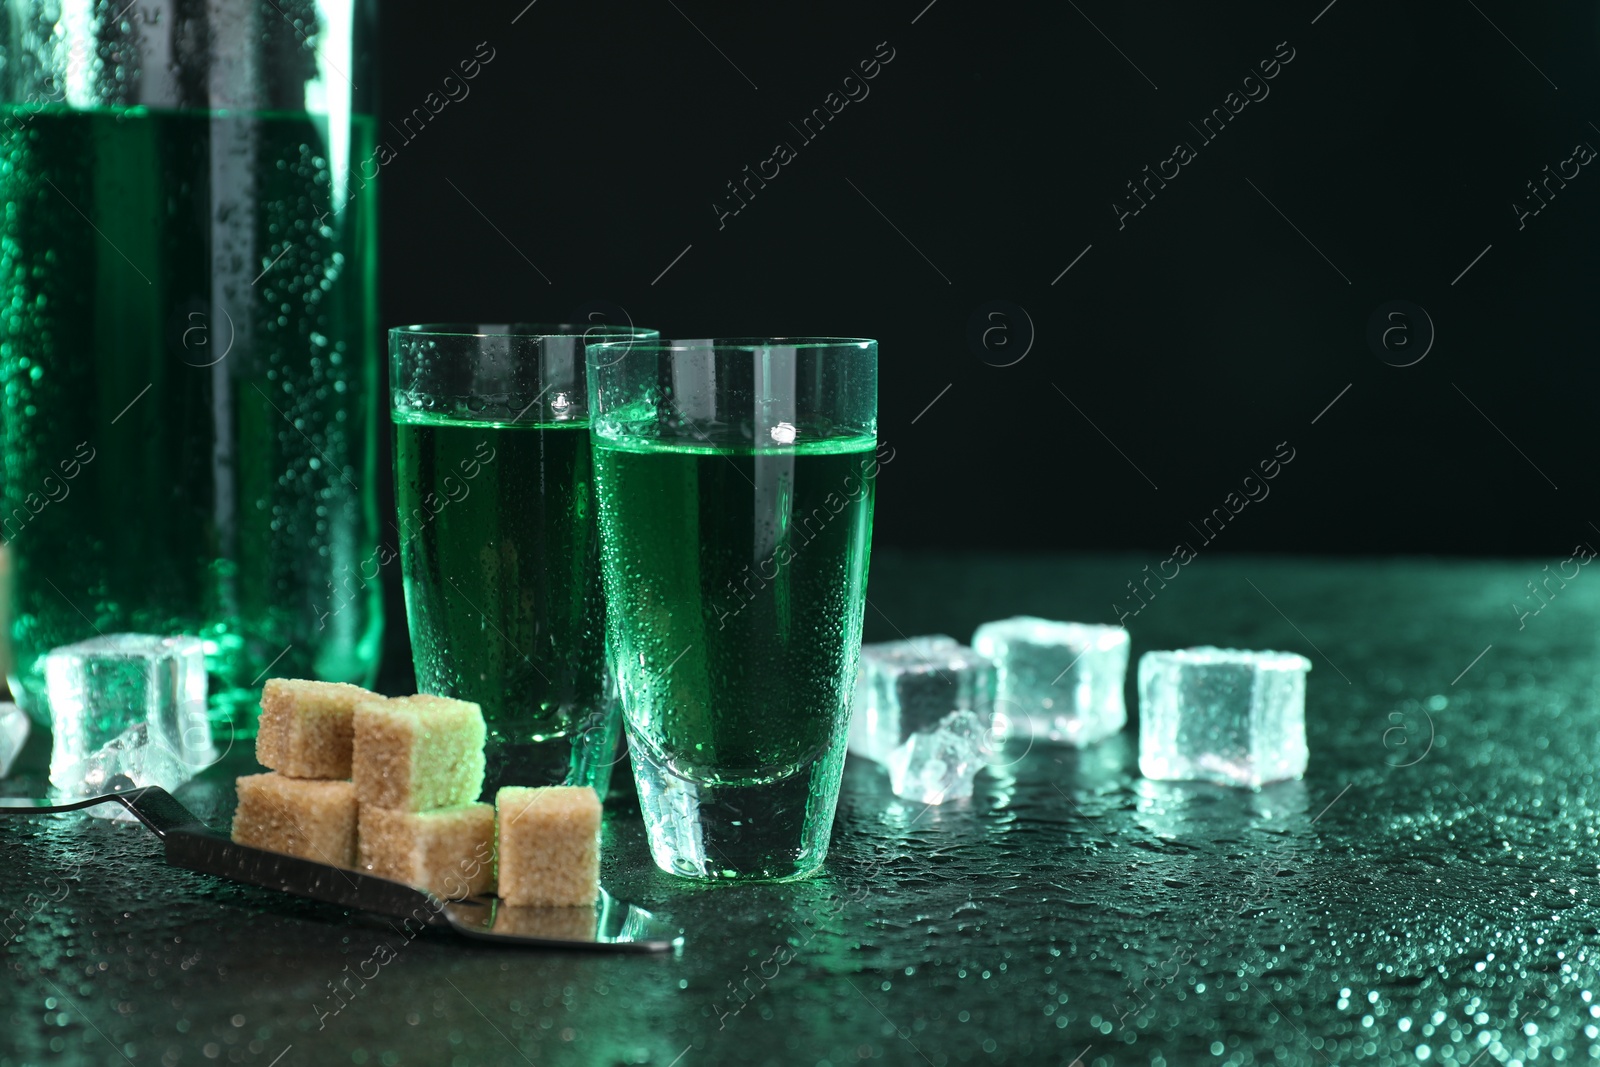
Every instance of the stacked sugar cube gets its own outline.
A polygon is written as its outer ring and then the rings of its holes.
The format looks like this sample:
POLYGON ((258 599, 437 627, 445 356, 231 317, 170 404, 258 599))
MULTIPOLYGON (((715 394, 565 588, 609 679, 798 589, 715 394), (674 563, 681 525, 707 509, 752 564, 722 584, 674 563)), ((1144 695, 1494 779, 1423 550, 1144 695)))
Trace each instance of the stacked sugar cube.
POLYGON ((233 821, 233 838, 236 842, 343 867, 354 867, 357 850, 357 801, 351 780, 352 716, 357 703, 381 698, 361 688, 347 684, 271 679, 265 685, 256 750, 257 760, 272 772, 237 778, 238 803, 233 821))
POLYGON ((493 884, 494 812, 490 805, 475 802, 482 787, 484 722, 476 704, 426 696, 388 699, 350 684, 272 679, 265 686, 256 755, 273 773, 240 777, 233 838, 239 842, 340 866, 357 868, 380 877, 419 886, 447 898, 486 892, 493 884))
POLYGON ((418 885, 446 899, 486 892, 493 884, 494 808, 477 800, 483 786, 485 723, 477 704, 434 696, 419 695, 385 700, 380 698, 359 703, 353 713, 352 778, 358 806, 358 866, 382 878, 418 885))
POLYGON ((598 894, 599 799, 588 788, 501 789, 495 806, 476 800, 483 788, 485 724, 478 704, 426 695, 388 699, 350 684, 272 679, 265 686, 256 755, 270 773, 240 777, 232 837, 237 842, 365 872, 427 889, 445 899, 484 893, 496 886, 496 858, 500 898, 509 904, 592 905, 598 894))

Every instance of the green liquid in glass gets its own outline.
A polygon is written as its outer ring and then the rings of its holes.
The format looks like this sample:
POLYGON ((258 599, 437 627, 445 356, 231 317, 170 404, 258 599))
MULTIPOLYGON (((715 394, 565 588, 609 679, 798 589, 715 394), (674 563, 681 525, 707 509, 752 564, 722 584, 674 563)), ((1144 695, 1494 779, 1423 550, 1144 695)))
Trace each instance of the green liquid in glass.
POLYGON ((474 701, 482 707, 489 731, 491 787, 509 773, 507 784, 591 784, 604 796, 611 756, 606 752, 595 766, 568 754, 569 745, 614 743, 617 727, 606 692, 604 652, 605 606, 599 570, 589 430, 585 423, 519 424, 476 423, 395 412, 397 495, 406 603, 419 691, 474 701), (514 748, 564 740, 540 757, 514 748), (549 767, 527 766, 528 759, 554 761, 549 767))
POLYGON ((354 115, 350 143, 329 136, 328 119, 304 113, 190 112, 10 105, 0 109, 0 308, 0 381, 6 463, 0 529, 15 556, 14 688, 33 714, 46 715, 40 659, 50 648, 104 632, 189 633, 206 639, 217 725, 253 733, 253 694, 265 673, 371 684, 383 626, 376 566, 376 324, 374 187, 350 176, 350 163, 371 156, 375 120, 354 115))
MULTIPOLYGON (((632 738, 651 749, 651 759, 679 777, 715 785, 750 786, 793 778, 823 757, 836 754, 841 765, 859 648, 872 514, 873 437, 831 438, 778 451, 717 447, 681 440, 596 437, 596 472, 606 549, 603 565, 612 618, 609 640, 632 738)), ((830 775, 837 781, 838 765, 813 774, 813 795, 830 775)))

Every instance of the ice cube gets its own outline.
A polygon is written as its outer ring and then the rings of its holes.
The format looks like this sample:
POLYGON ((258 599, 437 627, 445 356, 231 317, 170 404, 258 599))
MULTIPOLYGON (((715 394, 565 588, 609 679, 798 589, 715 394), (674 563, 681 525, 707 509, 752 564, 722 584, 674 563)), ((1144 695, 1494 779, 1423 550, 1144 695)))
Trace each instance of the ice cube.
POLYGON ((77 789, 74 767, 135 724, 148 725, 148 743, 166 750, 193 775, 216 758, 207 715, 207 683, 203 643, 196 638, 121 633, 102 636, 52 650, 45 659, 45 672, 54 741, 51 762, 51 783, 62 789, 77 789))
POLYGON ((853 705, 849 745, 850 751, 884 764, 912 735, 939 725, 953 710, 971 711, 988 727, 994 716, 996 675, 993 663, 946 635, 928 635, 897 641, 863 645, 853 705))
POLYGON ((5 778, 29 736, 30 726, 28 717, 15 703, 0 703, 0 778, 5 778))
MULTIPOLYGON (((63 767, 59 781, 52 766, 52 783, 64 799, 78 798, 148 786, 158 786, 170 791, 190 780, 198 768, 187 763, 153 731, 149 723, 139 721, 93 751, 63 767)), ((88 814, 127 821, 133 817, 119 805, 106 804, 85 809, 88 814)))
POLYGON ((1124 688, 1129 651, 1129 634, 1123 627, 1052 621, 1035 617, 1021 616, 981 624, 972 638, 973 650, 994 660, 998 669, 997 703, 1010 715, 1024 721, 1012 726, 1013 735, 1030 731, 1033 738, 1084 746, 1117 733, 1126 723, 1124 688))
POLYGON ((1139 661, 1140 770, 1148 779, 1199 780, 1256 788, 1270 782, 1302 777, 1308 762, 1304 720, 1305 675, 1312 665, 1305 657, 1292 653, 1199 647, 1184 650, 1148 652, 1139 661))
POLYGON ((991 723, 972 711, 958 710, 949 713, 931 728, 914 733, 889 753, 886 761, 892 790, 898 797, 926 804, 941 804, 948 800, 969 798, 973 792, 975 774, 983 767, 991 723))

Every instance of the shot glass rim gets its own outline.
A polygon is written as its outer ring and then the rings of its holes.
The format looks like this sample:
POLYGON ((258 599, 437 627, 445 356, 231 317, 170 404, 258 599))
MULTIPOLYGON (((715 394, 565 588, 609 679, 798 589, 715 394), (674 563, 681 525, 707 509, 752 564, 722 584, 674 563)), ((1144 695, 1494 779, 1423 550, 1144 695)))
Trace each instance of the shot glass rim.
POLYGON ((825 348, 854 349, 864 352, 872 350, 878 343, 877 339, 853 337, 806 335, 788 337, 757 337, 749 336, 703 338, 623 337, 598 341, 588 346, 591 352, 601 349, 646 345, 653 351, 665 353, 744 352, 753 348, 778 346, 805 349, 820 349, 825 348))
POLYGON ((460 322, 429 322, 391 327, 387 333, 391 340, 406 338, 478 338, 505 337, 523 340, 536 340, 553 337, 591 337, 604 339, 603 343, 621 343, 631 341, 653 340, 660 335, 654 328, 599 324, 533 322, 478 323, 460 322), (498 328, 497 332, 484 332, 486 328, 498 328))

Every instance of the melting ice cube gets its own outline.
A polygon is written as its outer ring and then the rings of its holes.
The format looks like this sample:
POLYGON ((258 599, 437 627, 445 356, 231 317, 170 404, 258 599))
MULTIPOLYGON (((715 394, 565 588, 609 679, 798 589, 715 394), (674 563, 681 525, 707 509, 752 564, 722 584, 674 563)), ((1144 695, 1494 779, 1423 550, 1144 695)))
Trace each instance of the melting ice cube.
POLYGON ((886 762, 893 791, 897 796, 925 804, 941 804, 948 800, 969 798, 973 792, 975 775, 984 763, 990 725, 972 711, 954 711, 932 728, 914 733, 889 754, 886 762))
POLYGON ((1138 674, 1140 709, 1140 769, 1148 779, 1201 780, 1254 788, 1270 782, 1302 777, 1308 762, 1304 714, 1306 674, 1312 665, 1305 657, 1292 653, 1200 647, 1177 651, 1150 652, 1141 657, 1138 674))
POLYGON ((1127 721, 1123 692, 1129 653, 1129 634, 1123 627, 1063 622, 1022 616, 982 624, 973 635, 973 650, 994 660, 998 668, 998 701, 1009 712, 1026 721, 1013 727, 1016 734, 1031 726, 1032 737, 1083 746, 1117 733, 1127 721))

